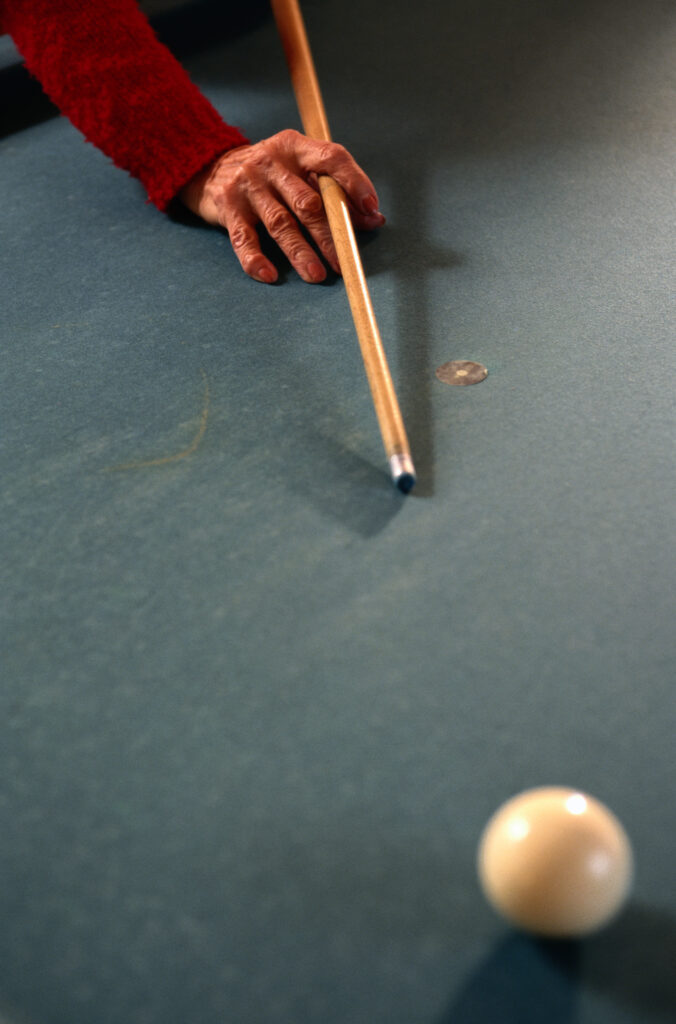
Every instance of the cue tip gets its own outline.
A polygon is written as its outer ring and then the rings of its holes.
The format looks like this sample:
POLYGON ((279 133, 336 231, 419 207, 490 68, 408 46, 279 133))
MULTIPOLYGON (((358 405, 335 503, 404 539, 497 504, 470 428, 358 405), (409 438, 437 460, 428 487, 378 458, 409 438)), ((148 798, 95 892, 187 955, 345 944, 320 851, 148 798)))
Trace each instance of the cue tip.
POLYGON ((391 456, 389 460, 390 469, 392 478, 395 485, 402 493, 407 494, 412 490, 416 482, 416 478, 415 469, 411 457, 407 454, 402 454, 398 453, 391 456))

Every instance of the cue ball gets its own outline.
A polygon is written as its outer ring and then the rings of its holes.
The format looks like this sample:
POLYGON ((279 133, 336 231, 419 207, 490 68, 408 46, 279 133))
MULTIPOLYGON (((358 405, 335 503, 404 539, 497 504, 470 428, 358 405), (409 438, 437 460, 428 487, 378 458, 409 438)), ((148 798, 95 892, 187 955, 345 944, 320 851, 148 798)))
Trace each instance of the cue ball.
POLYGON ((512 924, 538 935, 561 938, 588 935, 607 924, 621 908, 629 893, 633 872, 633 857, 630 842, 622 825, 609 809, 592 797, 570 788, 544 787, 527 791, 509 800, 499 808, 487 824, 480 841, 478 855, 478 873, 483 892, 491 905, 512 924))

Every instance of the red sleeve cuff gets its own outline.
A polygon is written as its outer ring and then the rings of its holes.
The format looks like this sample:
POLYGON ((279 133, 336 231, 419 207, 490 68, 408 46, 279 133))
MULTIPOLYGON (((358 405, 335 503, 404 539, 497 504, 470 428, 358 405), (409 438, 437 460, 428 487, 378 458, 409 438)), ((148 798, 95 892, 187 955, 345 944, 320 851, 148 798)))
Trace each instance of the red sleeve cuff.
POLYGON ((249 141, 238 129, 225 123, 170 52, 158 39, 134 0, 2 0, 2 27, 11 34, 29 69, 40 82, 49 97, 91 143, 144 184, 150 200, 164 210, 183 185, 219 154, 249 141))

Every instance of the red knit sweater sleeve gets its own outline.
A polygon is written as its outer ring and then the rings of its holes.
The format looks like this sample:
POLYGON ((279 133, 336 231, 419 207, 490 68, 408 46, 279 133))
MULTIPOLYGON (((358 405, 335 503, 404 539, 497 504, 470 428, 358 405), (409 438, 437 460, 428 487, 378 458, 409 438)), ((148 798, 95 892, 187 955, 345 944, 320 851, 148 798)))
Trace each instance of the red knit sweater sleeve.
POLYGON ((54 103, 92 143, 145 185, 150 199, 162 210, 190 178, 223 151, 248 142, 238 129, 226 124, 165 46, 161 44, 134 0, 0 0, 0 28, 11 35, 28 68, 54 103))

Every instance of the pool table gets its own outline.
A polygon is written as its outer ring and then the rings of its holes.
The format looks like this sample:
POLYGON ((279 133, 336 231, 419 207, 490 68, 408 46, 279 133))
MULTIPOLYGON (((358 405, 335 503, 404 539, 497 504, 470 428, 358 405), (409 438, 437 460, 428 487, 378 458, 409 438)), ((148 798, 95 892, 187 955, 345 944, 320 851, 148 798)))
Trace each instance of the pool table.
MULTIPOLYGON (((364 265, 418 471, 418 487, 406 497, 392 488, 342 282, 304 285, 276 254, 281 281, 265 287, 242 274, 225 233, 149 207, 139 185, 83 140, 35 91, 8 39, 0 41, 0 105, 8 114, 0 142, 1 523, 2 675, 0 694, 0 1022, 15 1024, 658 1024, 676 1013, 676 527, 674 254, 676 17, 668 0, 417 0, 305 0, 305 16, 332 129, 375 180, 388 224, 360 242, 364 265), (484 903, 476 878, 475 853, 484 823, 503 800, 528 787, 555 784, 581 788, 607 803, 624 823, 636 853, 636 881, 627 909, 605 931, 582 941, 542 941, 513 930, 484 903), (489 375, 474 386, 449 387, 434 372, 449 359, 479 361, 489 375)), ((212 3, 146 4, 160 33, 223 115, 256 139, 300 124, 274 22, 266 11, 225 24, 212 3)))

